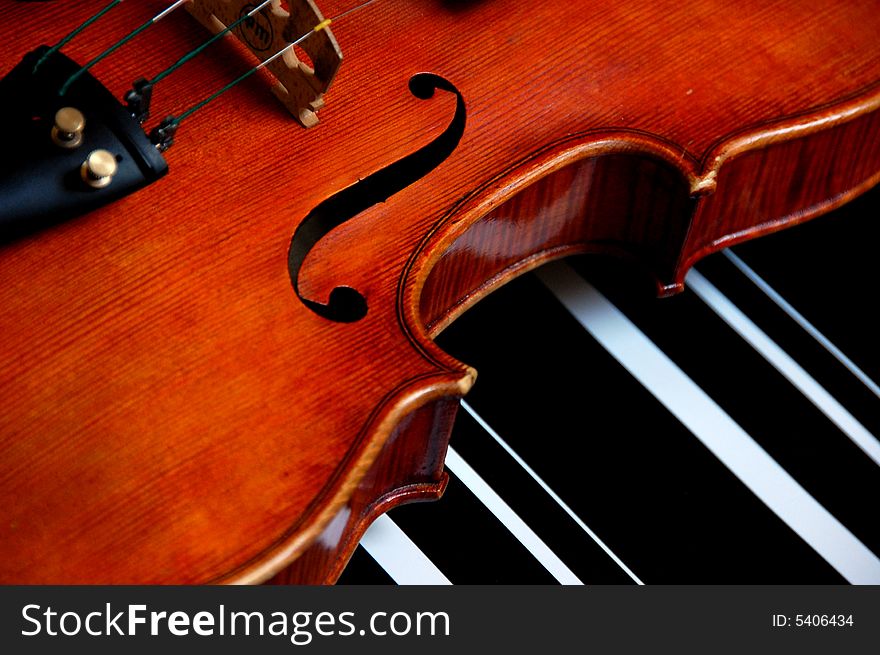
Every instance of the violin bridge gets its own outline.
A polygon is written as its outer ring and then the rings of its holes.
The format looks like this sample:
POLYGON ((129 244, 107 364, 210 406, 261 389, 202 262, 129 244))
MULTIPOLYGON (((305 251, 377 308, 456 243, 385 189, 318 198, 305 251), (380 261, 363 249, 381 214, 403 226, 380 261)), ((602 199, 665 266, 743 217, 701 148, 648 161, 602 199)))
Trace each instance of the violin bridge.
MULTIPOLYGON (((323 95, 329 88, 342 61, 342 52, 329 27, 314 32, 298 46, 311 58, 311 65, 298 58, 295 48, 291 48, 266 66, 278 82, 272 87, 275 94, 303 127, 312 127, 318 123, 317 113, 324 105, 323 95)), ((233 32, 260 61, 265 61, 304 35, 313 31, 325 18, 312 0, 286 0, 288 11, 281 6, 280 0, 272 0, 271 4, 240 24, 233 32)), ((258 0, 191 0, 187 6, 191 14, 205 27, 215 33, 220 32, 259 6, 258 0)))

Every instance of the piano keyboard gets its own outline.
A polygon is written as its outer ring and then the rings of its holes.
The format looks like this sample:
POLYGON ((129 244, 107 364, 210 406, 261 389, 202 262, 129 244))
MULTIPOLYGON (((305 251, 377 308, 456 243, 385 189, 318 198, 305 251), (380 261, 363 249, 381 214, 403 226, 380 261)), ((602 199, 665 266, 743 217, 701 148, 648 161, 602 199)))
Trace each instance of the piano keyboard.
POLYGON ((880 189, 828 216, 709 257, 691 271, 686 292, 672 299, 656 300, 652 282, 631 265, 590 256, 554 264, 512 282, 470 310, 437 339, 444 349, 478 369, 480 378, 460 409, 447 461, 451 482, 442 501, 396 508, 369 528, 339 583, 456 584, 818 584, 831 583, 880 584, 880 398, 874 261, 880 228, 880 189))

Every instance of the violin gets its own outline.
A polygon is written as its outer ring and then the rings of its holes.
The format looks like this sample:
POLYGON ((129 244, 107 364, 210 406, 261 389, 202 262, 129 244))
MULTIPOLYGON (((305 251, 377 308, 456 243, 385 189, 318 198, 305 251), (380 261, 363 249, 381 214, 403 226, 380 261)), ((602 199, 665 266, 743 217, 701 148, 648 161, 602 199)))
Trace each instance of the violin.
POLYGON ((165 16, 171 0, 6 3, 0 23, 0 115, 7 134, 0 187, 0 581, 7 583, 333 583, 372 520, 398 504, 439 498, 445 487, 444 454, 459 403, 477 374, 432 341, 447 325, 500 285, 546 262, 576 253, 608 253, 627 258, 654 277, 660 295, 676 293, 693 263, 714 251, 827 213, 880 181, 880 15, 874 0, 826 3, 749 1, 524 3, 516 0, 311 0, 267 3, 193 0, 165 16))

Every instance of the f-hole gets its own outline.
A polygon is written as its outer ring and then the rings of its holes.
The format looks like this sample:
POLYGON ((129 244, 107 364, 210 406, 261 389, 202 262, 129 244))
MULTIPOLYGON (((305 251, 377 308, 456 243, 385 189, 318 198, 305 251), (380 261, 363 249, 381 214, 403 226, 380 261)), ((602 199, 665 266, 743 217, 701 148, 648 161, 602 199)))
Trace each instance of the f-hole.
POLYGON ((368 313, 367 299, 359 292, 349 286, 341 285, 334 288, 325 302, 304 297, 299 291, 299 275, 305 259, 318 242, 331 231, 370 207, 382 202, 427 175, 445 160, 456 148, 464 132, 466 121, 466 111, 464 101, 459 91, 445 79, 431 73, 420 73, 410 78, 409 89, 416 98, 427 100, 439 89, 452 93, 457 97, 455 115, 446 129, 429 144, 326 199, 312 210, 298 226, 293 236, 288 256, 288 268, 294 291, 305 306, 326 319, 338 322, 351 323, 361 320, 368 313))

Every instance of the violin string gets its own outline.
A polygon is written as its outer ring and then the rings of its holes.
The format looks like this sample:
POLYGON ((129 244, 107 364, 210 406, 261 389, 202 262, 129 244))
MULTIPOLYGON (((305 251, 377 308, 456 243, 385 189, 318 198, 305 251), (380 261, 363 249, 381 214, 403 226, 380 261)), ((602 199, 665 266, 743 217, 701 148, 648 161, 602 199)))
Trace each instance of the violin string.
POLYGON ((319 23, 310 30, 293 41, 256 66, 252 68, 211 95, 173 119, 173 124, 178 125, 184 120, 208 104, 270 64, 296 46, 301 44, 314 34, 326 29, 330 24, 348 16, 373 4, 379 0, 367 0, 355 6, 319 23))
POLYGON ((34 67, 33 72, 35 74, 48 58, 57 52, 78 35, 101 18, 107 13, 123 2, 125 0, 114 0, 102 9, 90 17, 68 34, 52 47, 39 59, 34 67))
POLYGON ((62 86, 59 92, 59 96, 64 96, 71 86, 77 79, 91 68, 144 31, 164 18, 171 13, 185 4, 188 0, 176 0, 174 2, 155 16, 143 24, 132 31, 72 74, 62 86))
POLYGON ((215 42, 228 34, 244 22, 252 17, 272 2, 274 0, 266 0, 260 4, 224 29, 216 34, 196 48, 186 54, 173 64, 159 73, 149 81, 149 84, 154 85, 174 72, 186 63, 199 55, 206 49, 215 42))
POLYGON ((328 20, 318 25, 310 32, 303 35, 280 50, 265 60, 257 66, 249 70, 220 89, 208 97, 182 113, 176 120, 178 124, 229 90, 250 77, 292 48, 303 42, 314 33, 322 30, 327 26, 328 20))

